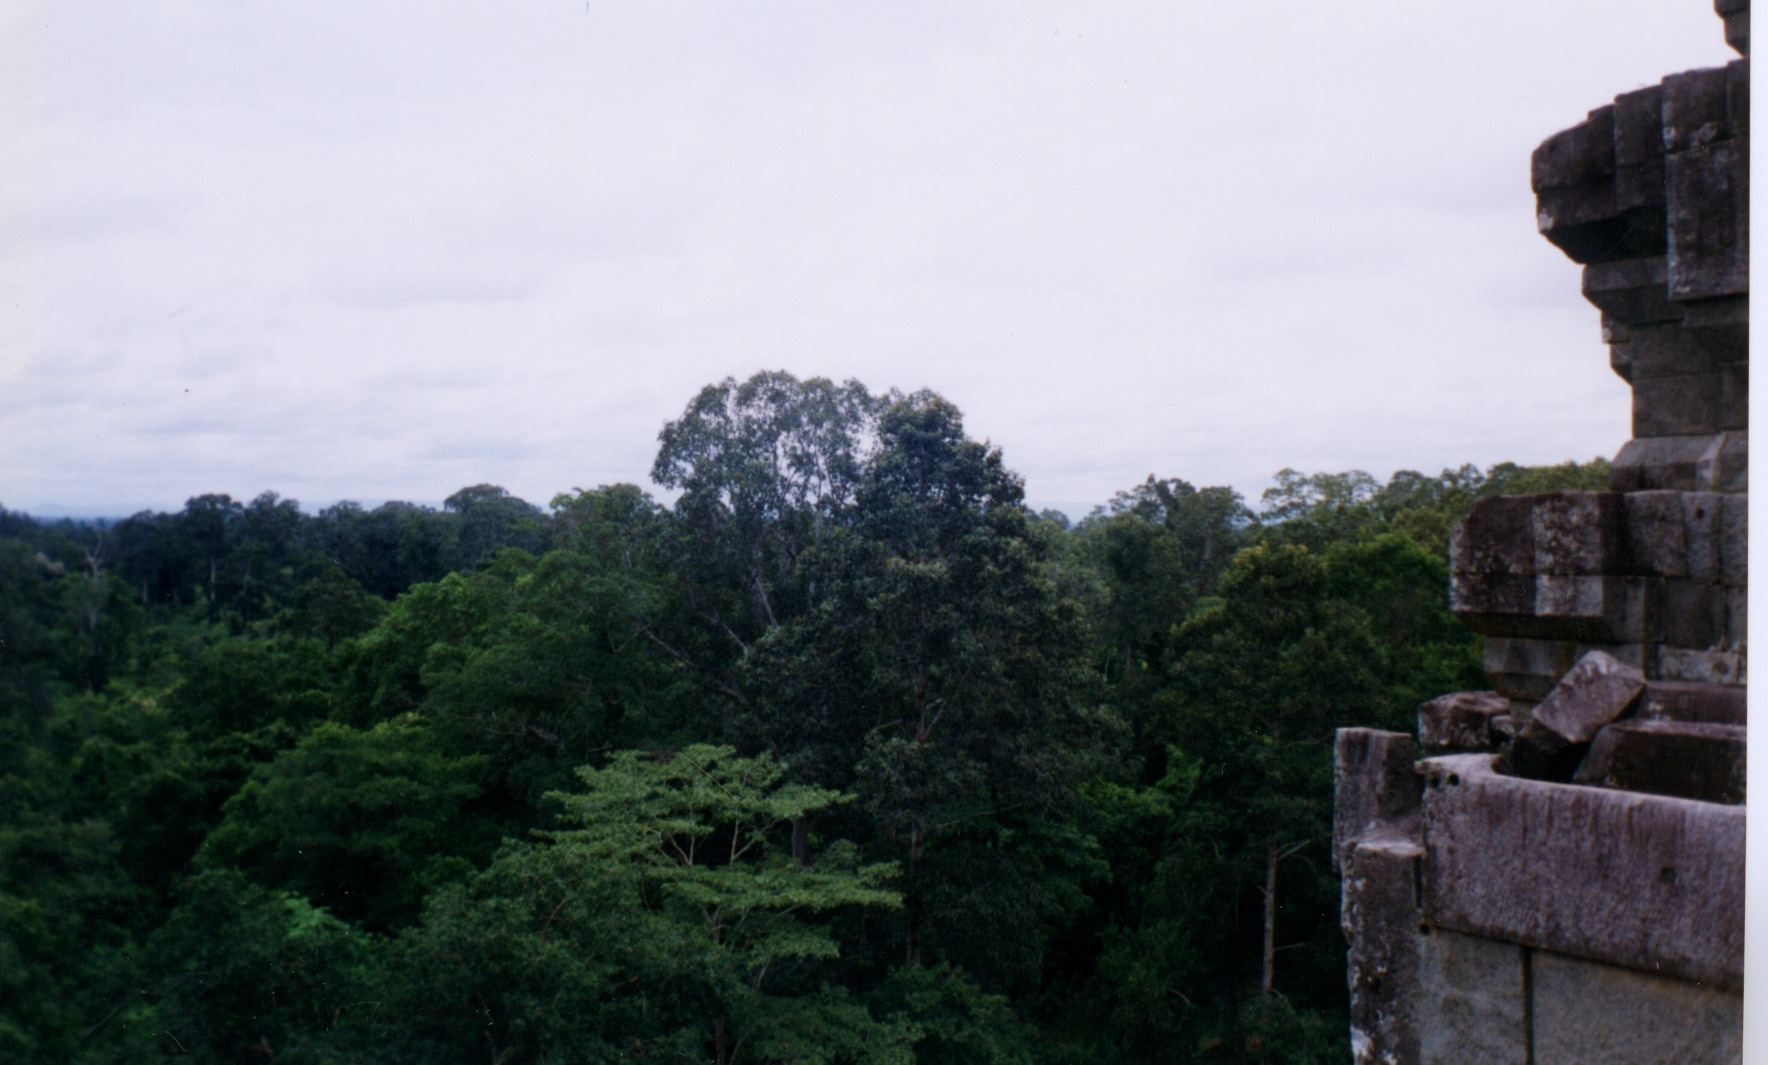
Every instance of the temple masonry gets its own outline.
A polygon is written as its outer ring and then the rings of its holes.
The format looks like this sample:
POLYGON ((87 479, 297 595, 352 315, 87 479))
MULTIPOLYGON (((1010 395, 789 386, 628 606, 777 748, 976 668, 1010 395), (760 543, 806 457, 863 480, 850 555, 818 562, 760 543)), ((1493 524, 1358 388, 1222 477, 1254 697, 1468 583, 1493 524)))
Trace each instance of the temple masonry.
POLYGON ((1717 0, 1726 40, 1742 57, 1721 68, 1689 71, 1616 98, 1536 149, 1531 170, 1540 233, 1582 267, 1582 292, 1599 310, 1613 370, 1632 385, 1633 435, 1614 458, 1608 490, 1493 498, 1476 504, 1452 537, 1452 609, 1483 638, 1491 691, 1449 694, 1420 706, 1418 735, 1351 729, 1338 733, 1334 860, 1343 877, 1342 922, 1348 941, 1353 1046, 1357 1062, 1522 1064, 1735 1062, 1741 1059, 1744 896, 1747 546, 1748 0, 1717 0))

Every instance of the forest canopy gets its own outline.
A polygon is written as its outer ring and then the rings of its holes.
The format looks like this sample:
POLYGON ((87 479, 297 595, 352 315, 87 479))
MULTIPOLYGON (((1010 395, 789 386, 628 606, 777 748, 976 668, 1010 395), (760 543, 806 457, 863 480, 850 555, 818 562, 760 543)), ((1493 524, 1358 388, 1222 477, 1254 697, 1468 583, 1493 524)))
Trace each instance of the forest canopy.
POLYGON ((673 504, 629 483, 570 491, 541 507, 485 483, 460 489, 441 506, 340 504, 312 513, 270 491, 244 502, 216 493, 112 523, 39 520, 0 508, 0 1060, 69 1063, 186 1059, 199 1062, 1329 1062, 1348 1058, 1343 944, 1329 859, 1332 730, 1350 725, 1407 729, 1420 700, 1483 684, 1479 640, 1446 612, 1448 530, 1478 497, 1603 485, 1607 463, 1370 474, 1281 471, 1255 506, 1228 489, 1150 475, 1077 520, 1027 508, 1022 480, 944 398, 773 372, 707 386, 661 432, 652 476, 673 504))

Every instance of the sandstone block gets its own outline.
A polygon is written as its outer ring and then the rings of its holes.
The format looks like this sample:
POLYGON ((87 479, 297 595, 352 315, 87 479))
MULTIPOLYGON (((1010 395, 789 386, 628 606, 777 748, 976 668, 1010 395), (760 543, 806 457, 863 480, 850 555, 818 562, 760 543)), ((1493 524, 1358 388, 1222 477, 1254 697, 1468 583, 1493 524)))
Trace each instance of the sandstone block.
POLYGON ((1700 480, 1700 466, 1714 442, 1712 436, 1688 436, 1628 440, 1611 463, 1609 487, 1612 491, 1623 492, 1661 490, 1694 491, 1700 480))
POLYGON ((1745 137, 1749 131, 1750 85, 1749 61, 1748 57, 1728 63, 1726 68, 1728 109, 1734 136, 1745 137))
POLYGON ((1335 801, 1333 825, 1334 844, 1331 861, 1336 871, 1346 848, 1361 837, 1382 826, 1400 823, 1417 814, 1423 784, 1412 768, 1418 753, 1412 735, 1361 728, 1338 730, 1335 735, 1335 801))
POLYGON ((1615 171, 1614 107, 1609 105, 1590 112, 1586 121, 1549 137, 1534 150, 1531 160, 1531 186, 1534 193, 1605 182, 1615 171))
POLYGON ((1667 76, 1662 82, 1662 134, 1665 153, 1678 153, 1731 136, 1728 74, 1724 67, 1693 70, 1667 76))
POLYGON ((1744 808, 1669 797, 1520 779, 1495 774, 1490 755, 1454 755, 1426 760, 1427 785, 1423 803, 1422 906, 1425 920, 1435 925, 1650 972, 1736 989, 1742 982, 1744 808))
POLYGON ((1491 636, 1485 640, 1484 667, 1490 681, 1499 694, 1514 700, 1532 701, 1544 698, 1576 660, 1576 644, 1570 641, 1491 636))
POLYGON ((1683 515, 1687 553, 1687 577, 1715 582, 1720 579, 1722 562, 1721 547, 1721 535, 1723 518, 1723 498, 1719 493, 1694 492, 1682 494, 1683 515))
POLYGON ((1582 745, 1588 744, 1602 727, 1628 713, 1646 684, 1642 673, 1601 651, 1592 651, 1582 656, 1535 709, 1530 719, 1518 732, 1508 754, 1509 763, 1519 775, 1540 779, 1570 780, 1583 754, 1582 745))
POLYGON ((1526 615, 1533 612, 1536 598, 1535 578, 1528 574, 1508 574, 1452 572, 1450 587, 1450 609, 1457 615, 1480 616, 1526 615))
POLYGON ((1616 568, 1623 539, 1622 529, 1624 510, 1621 497, 1611 492, 1554 492, 1534 495, 1531 510, 1533 552, 1532 573, 1561 575, 1598 575, 1611 572, 1616 568))
POLYGON ((1666 259, 1660 255, 1647 258, 1623 260, 1587 265, 1582 272, 1582 289, 1584 297, 1617 323, 1630 328, 1651 324, 1679 322, 1683 316, 1682 308, 1669 299, 1666 259))
POLYGON ((1451 571, 1459 573, 1517 575, 1533 573, 1535 552, 1534 533, 1534 496, 1506 496, 1481 499, 1474 503, 1467 514, 1450 532, 1451 571))
POLYGON ((1657 650, 1657 676, 1667 680, 1683 680, 1717 684, 1740 685, 1747 683, 1745 658, 1739 652, 1666 647, 1657 650))
POLYGON ((1745 727, 1734 725, 1653 720, 1618 722, 1605 727, 1596 737, 1575 776, 1573 782, 1720 803, 1742 803, 1745 796, 1745 727))
POLYGON ((1744 588, 1748 582, 1748 494, 1734 494, 1722 497, 1718 532, 1719 564, 1719 581, 1727 586, 1744 588))
POLYGON ((1696 341, 1709 349, 1721 364, 1748 361, 1748 295, 1740 295, 1689 302, 1679 305, 1684 312, 1683 326, 1696 341))
POLYGON ((1630 167, 1661 159, 1664 151, 1662 127, 1662 85, 1652 86, 1617 96, 1613 103, 1612 119, 1616 168, 1630 167))
POLYGON ((1629 340, 1634 376, 1638 378, 1653 378, 1718 372, 1719 362, 1714 353, 1704 346, 1679 322, 1639 326, 1630 331, 1629 340))
POLYGON ((1421 852, 1417 839, 1390 836, 1359 841, 1349 848, 1343 858, 1341 925, 1348 941, 1347 970, 1350 994, 1350 1021, 1353 1058, 1360 1065, 1387 1065, 1418 1061, 1418 965, 1420 921, 1415 888, 1421 852))
POLYGON ((1418 948, 1419 997, 1417 1007, 1420 1061, 1424 1065, 1463 1065, 1472 1061, 1494 1065, 1524 1065, 1528 1060, 1528 989, 1524 980, 1525 950, 1515 944, 1475 937, 1425 925, 1418 948))
POLYGON ((1728 430, 1711 439, 1696 465, 1695 478, 1698 490, 1726 493, 1742 493, 1748 490, 1748 431, 1732 431, 1728 430))
POLYGON ((1669 437, 1716 433, 1721 430, 1722 382, 1718 372, 1668 376, 1644 377, 1636 360, 1633 367, 1633 435, 1637 438, 1669 437))
POLYGON ((1748 426, 1749 399, 1748 362, 1725 364, 1720 371, 1720 399, 1719 422, 1721 428, 1727 430, 1746 430, 1748 426))
POLYGON ((1648 491, 1623 494, 1625 550, 1628 571, 1644 575, 1667 577, 1685 577, 1688 572, 1688 549, 1684 523, 1682 493, 1669 491, 1648 491))
POLYGON ((1628 1063, 1632 1065, 1734 1065, 1742 1061, 1742 998, 1738 994, 1547 952, 1536 952, 1530 960, 1535 1065, 1587 1065, 1592 1062, 1628 1063))
POLYGON ((1747 647, 1748 592, 1746 587, 1726 587, 1726 610, 1725 643, 1726 649, 1738 650, 1747 647))
POLYGON ((1683 681, 1649 680, 1637 710, 1638 720, 1743 725, 1747 724, 1747 706, 1746 689, 1738 686, 1683 681))
POLYGON ((1704 145, 1699 149, 1669 155, 1666 159, 1667 220, 1669 241, 1668 270, 1671 297, 1682 301, 1745 293, 1748 289, 1748 190, 1747 157, 1739 141, 1721 141, 1704 145))
POLYGON ((1502 737, 1494 721, 1501 717, 1509 720, 1512 701, 1493 690, 1447 694, 1418 706, 1418 725, 1419 743, 1427 753, 1442 753, 1452 751, 1478 751, 1496 749, 1502 737))
POLYGON ((1673 646, 1698 649, 1717 649, 1725 641, 1726 605, 1723 587, 1707 581, 1680 579, 1664 581, 1663 640, 1673 646))

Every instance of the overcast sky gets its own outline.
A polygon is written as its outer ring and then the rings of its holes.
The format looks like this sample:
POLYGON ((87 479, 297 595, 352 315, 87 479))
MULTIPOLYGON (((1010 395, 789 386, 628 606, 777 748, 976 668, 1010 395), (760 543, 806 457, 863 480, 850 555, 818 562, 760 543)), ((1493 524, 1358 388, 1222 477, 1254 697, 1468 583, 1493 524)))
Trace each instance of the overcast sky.
POLYGON ((437 502, 462 485, 491 481, 539 504, 570 488, 647 479, 659 429, 706 383, 767 368, 945 394, 1024 476, 1032 502, 1081 511, 1152 473, 1259 493, 1276 469, 1392 471, 1611 456, 1628 435, 1628 392, 1607 368, 1595 311, 1578 297, 1578 268, 1535 234, 1527 164, 1533 146, 1621 92, 1732 58, 1710 4, 1694 0, 1523 0, 1264 3, 808 2, 142 3, 138 1, 0 7, 0 505, 104 513, 175 508, 197 492, 437 502))

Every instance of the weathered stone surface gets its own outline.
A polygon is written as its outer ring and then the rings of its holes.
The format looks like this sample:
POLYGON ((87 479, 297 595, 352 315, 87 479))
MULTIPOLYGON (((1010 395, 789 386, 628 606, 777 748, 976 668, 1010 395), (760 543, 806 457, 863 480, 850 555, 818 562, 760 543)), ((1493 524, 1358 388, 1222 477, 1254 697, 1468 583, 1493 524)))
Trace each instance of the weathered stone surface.
POLYGON ((1536 577, 1536 596, 1532 619, 1510 624, 1506 631, 1521 635, 1600 642, 1648 643, 1663 638, 1663 579, 1642 577, 1540 575, 1536 577))
POLYGON ((1347 939, 1347 973, 1350 990, 1350 1023, 1353 1058, 1360 1065, 1402 1065, 1419 1060, 1418 1023, 1420 921, 1416 893, 1420 848, 1417 839, 1392 835, 1358 841, 1346 850, 1343 861, 1341 924, 1347 939))
POLYGON ((1688 436, 1628 440, 1611 462, 1609 486, 1612 491, 1629 492, 1659 490, 1693 491, 1700 487, 1700 465, 1715 441, 1709 436, 1688 436))
POLYGON ((1695 482, 1697 490, 1730 493, 1748 492, 1748 431, 1726 431, 1712 438, 1696 465, 1695 482))
POLYGON ((1494 691, 1472 691, 1445 695, 1421 704, 1417 709, 1419 742, 1427 753, 1484 751, 1494 749, 1502 737, 1495 731, 1494 720, 1500 717, 1508 718, 1511 712, 1511 700, 1494 691))
MULTIPOLYGON (((1475 573, 1453 572, 1451 576, 1450 609, 1463 619, 1532 614, 1537 593, 1534 578, 1529 574, 1475 573)), ((1503 631, 1506 623, 1494 621, 1488 627, 1503 631)), ((1485 631, 1478 621, 1466 621, 1476 631, 1485 631)))
POLYGON ((1739 652, 1660 647, 1657 652, 1657 676, 1667 680, 1682 680, 1734 685, 1741 685, 1747 682, 1745 658, 1739 652))
POLYGON ((1427 784, 1423 806, 1422 910, 1426 921, 1447 928, 1734 989, 1742 980, 1744 809, 1669 797, 1518 779, 1494 773, 1490 755, 1453 755, 1426 760, 1427 784))
POLYGON ((1544 952, 1535 952, 1530 961, 1534 1041, 1533 1065, 1588 1065, 1595 1062, 1631 1065, 1725 1065, 1742 1061, 1742 995, 1544 952))
POLYGON ((1424 926, 1420 934, 1418 972, 1420 987, 1417 1007, 1420 1061, 1424 1065, 1465 1065, 1474 1061, 1487 1065, 1524 1065, 1528 1060, 1528 998, 1524 978, 1525 950, 1517 945, 1424 926))
POLYGON ((1723 586, 1711 582, 1685 579, 1664 580, 1663 641, 1673 646, 1700 649, 1717 649, 1725 640, 1726 606, 1723 586))
POLYGON ((1478 499, 1450 532, 1451 572, 1473 574, 1525 575, 1533 573, 1535 553, 1534 532, 1534 496, 1510 496, 1478 499))
POLYGON ((1649 324, 1681 322, 1683 309, 1669 299, 1667 265, 1665 258, 1660 255, 1647 258, 1622 260, 1585 266, 1582 276, 1582 289, 1584 297, 1615 322, 1628 327, 1636 327, 1649 324))
POLYGON ((1537 729, 1551 734, 1564 743, 1588 742, 1600 728, 1624 714, 1645 686, 1645 679, 1640 671, 1601 651, 1592 651, 1583 656, 1534 710, 1528 732, 1537 729))
POLYGON ((1622 525, 1624 510, 1620 495, 1608 492, 1568 492, 1540 493, 1532 497, 1531 515, 1533 548, 1532 571, 1538 574, 1565 575, 1600 575, 1616 569, 1623 540, 1622 525))
POLYGON ((1409 734, 1359 728, 1338 730, 1335 736, 1335 797, 1332 866, 1337 871, 1345 848, 1377 826, 1400 822, 1417 815, 1423 784, 1413 768, 1417 755, 1416 741, 1409 734))
POLYGON ((1736 296, 1678 303, 1683 313, 1683 327, 1697 342, 1711 350, 1721 364, 1748 361, 1748 295, 1741 294, 1736 296))
POLYGON ((1749 405, 1748 366, 1747 362, 1725 364, 1719 372, 1721 390, 1718 422, 1722 430, 1747 430, 1749 405))
POLYGON ((1718 372, 1719 361, 1713 352, 1696 341, 1679 322, 1638 326, 1629 331, 1629 344, 1635 380, 1718 372))
POLYGON ((1718 581, 1721 571, 1721 538, 1723 497, 1719 493, 1703 492, 1682 493, 1683 515, 1687 553, 1687 577, 1711 581, 1718 581))
POLYGON ((1746 587, 1726 587, 1726 647, 1731 648, 1742 648, 1747 646, 1747 635, 1748 595, 1746 587))
POLYGON ((1560 676, 1576 661, 1577 644, 1571 641, 1489 636, 1485 641, 1484 668, 1490 682, 1498 693, 1513 700, 1535 701, 1543 698, 1550 692, 1560 676))
POLYGON ((1603 182, 1614 174, 1615 164, 1614 107, 1610 105, 1592 111, 1585 122, 1549 137, 1536 148, 1531 158, 1531 185, 1534 192, 1603 182))
POLYGON ((1687 539, 1685 531, 1682 493, 1665 491, 1627 493, 1621 496, 1625 511, 1623 524, 1628 570, 1638 574, 1673 578, 1687 576, 1687 539))
POLYGON ((1648 682, 1639 702, 1636 715, 1640 721, 1667 721, 1737 725, 1747 725, 1747 704, 1746 691, 1743 687, 1683 681, 1652 680, 1648 682))
POLYGON ((1718 575, 1720 582, 1729 587, 1746 587, 1748 582, 1748 494, 1735 494, 1723 497, 1720 506, 1720 517, 1718 533, 1719 561, 1718 575))
POLYGON ((1662 80, 1662 133, 1665 153, 1677 153, 1731 137, 1727 70, 1721 67, 1692 70, 1668 76, 1662 80))
MULTIPOLYGON (((1748 291, 1748 211, 1747 142, 1721 141, 1667 156, 1665 161, 1669 240, 1668 269, 1670 293, 1674 299, 1700 299, 1748 291)), ((1704 136, 1706 126, 1693 135, 1704 136)))
POLYGON ((1604 726, 1628 713, 1645 684, 1643 673, 1600 651, 1592 651, 1581 657, 1534 710, 1528 722, 1520 728, 1506 755, 1505 767, 1520 776, 1544 780, 1570 781, 1584 755, 1584 748, 1604 726))
POLYGON ((1619 722, 1605 727, 1593 741, 1574 778, 1575 783, 1668 795, 1716 803, 1742 803, 1745 796, 1745 728, 1735 725, 1654 720, 1619 722))
POLYGON ((1635 438, 1668 437, 1715 433, 1721 430, 1722 381, 1718 372, 1645 378, 1636 362, 1633 368, 1633 434, 1635 438))

